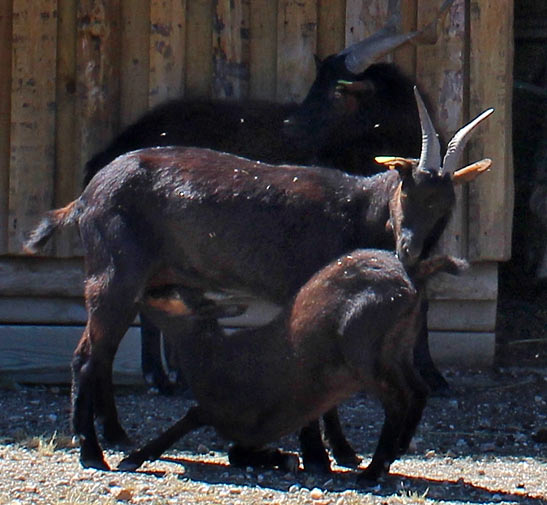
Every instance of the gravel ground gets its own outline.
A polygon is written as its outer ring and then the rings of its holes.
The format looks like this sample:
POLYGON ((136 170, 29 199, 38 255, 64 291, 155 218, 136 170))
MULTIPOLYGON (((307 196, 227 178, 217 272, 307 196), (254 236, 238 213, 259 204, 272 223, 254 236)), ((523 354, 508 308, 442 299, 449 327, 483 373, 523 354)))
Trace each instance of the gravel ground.
MULTIPOLYGON (((13 387, 0 391, 0 505, 25 503, 40 504, 146 504, 195 503, 232 505, 298 503, 329 504, 500 503, 547 504, 547 447, 544 430, 547 426, 547 368, 531 369, 506 368, 488 372, 445 371, 453 390, 448 398, 431 398, 414 441, 412 453, 393 464, 391 476, 373 488, 362 490, 355 487, 355 473, 335 466, 332 476, 321 476, 230 468, 226 455, 227 442, 219 438, 212 429, 204 429, 184 438, 162 460, 148 463, 135 473, 109 472, 82 469, 78 462, 78 451, 72 444, 68 426, 69 404, 68 387, 13 387)), ((159 396, 138 388, 118 388, 117 399, 123 424, 137 443, 143 442, 178 418, 193 403, 189 398, 159 396)), ((382 413, 376 403, 360 395, 342 407, 341 414, 347 436, 367 462, 374 448, 382 421, 382 413)), ((121 452, 108 450, 106 456, 113 468, 123 456, 121 452)), ((288 437, 279 444, 288 450, 297 450, 295 437, 288 437)))

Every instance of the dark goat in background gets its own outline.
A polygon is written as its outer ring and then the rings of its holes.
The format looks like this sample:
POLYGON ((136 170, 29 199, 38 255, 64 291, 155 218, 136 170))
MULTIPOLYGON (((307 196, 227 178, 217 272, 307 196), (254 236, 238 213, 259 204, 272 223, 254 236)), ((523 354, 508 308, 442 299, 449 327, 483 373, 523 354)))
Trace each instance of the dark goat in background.
MULTIPOLYGON (((398 15, 394 14, 384 28, 370 37, 328 57, 318 64, 317 76, 301 105, 246 101, 232 102, 178 99, 158 106, 122 132, 104 150, 93 157, 86 165, 85 184, 101 169, 121 154, 145 147, 180 145, 211 148, 270 163, 314 164, 336 168, 351 173, 367 175, 380 171, 383 167, 373 161, 378 154, 412 157, 419 156, 420 128, 411 82, 394 64, 374 63, 381 57, 408 41, 419 42, 436 29, 437 21, 453 2, 445 0, 433 22, 421 31, 402 34, 397 33, 398 15)), ((165 391, 170 390, 169 381, 162 368, 159 333, 143 314, 141 318, 143 347, 142 363, 145 380, 165 391)), ((430 357, 426 333, 419 340, 417 358, 429 384, 433 389, 446 387, 446 383, 435 367, 430 357)), ((389 13, 395 12, 395 3, 389 3, 389 13)))
POLYGON ((138 312, 138 300, 167 274, 170 283, 205 292, 238 292, 284 305, 312 275, 337 256, 360 247, 394 248, 404 265, 416 264, 432 234, 440 232, 455 204, 454 185, 471 180, 491 165, 487 159, 456 171, 458 160, 472 129, 493 111, 489 110, 457 132, 449 144, 442 166, 438 137, 422 100, 416 93, 423 133, 420 161, 389 157, 380 161, 395 169, 369 177, 354 176, 329 168, 266 164, 207 149, 178 147, 144 149, 120 156, 96 175, 79 198, 63 208, 49 212, 30 236, 25 248, 31 253, 43 246, 58 228, 77 224, 84 248, 85 294, 88 321, 73 358, 73 428, 80 437, 82 465, 108 469, 97 439, 94 424, 95 415, 103 421, 105 438, 112 442, 128 440, 117 416, 112 383, 112 364, 118 345, 138 312))
POLYGON ((439 271, 457 272, 467 265, 464 261, 446 257, 437 257, 421 261, 407 273, 392 251, 368 249, 353 251, 337 259, 318 272, 300 289, 292 303, 268 326, 225 334, 217 322, 208 305, 193 307, 181 289, 175 297, 144 299, 144 310, 165 333, 178 340, 181 351, 181 367, 198 403, 181 420, 141 449, 132 453, 119 464, 118 470, 136 470, 145 460, 156 459, 179 438, 199 427, 211 425, 223 436, 235 442, 229 452, 230 463, 239 466, 278 467, 285 471, 297 471, 299 464, 297 455, 263 447, 300 428, 359 391, 369 392, 381 402, 385 413, 384 425, 371 462, 358 478, 362 482, 374 481, 388 472, 392 462, 406 452, 420 420, 426 403, 428 388, 413 364, 413 351, 416 337, 422 325, 421 299, 426 278, 439 271))

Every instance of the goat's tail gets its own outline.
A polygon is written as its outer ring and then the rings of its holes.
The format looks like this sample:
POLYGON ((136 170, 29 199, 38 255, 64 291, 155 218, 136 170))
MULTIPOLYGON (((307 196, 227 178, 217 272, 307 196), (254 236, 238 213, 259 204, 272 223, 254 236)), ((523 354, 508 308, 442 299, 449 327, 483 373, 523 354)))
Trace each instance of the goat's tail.
POLYGON ((41 250, 57 229, 72 225, 77 222, 83 208, 81 200, 79 199, 73 201, 63 208, 57 209, 47 212, 38 225, 32 230, 23 246, 24 251, 28 254, 35 254, 41 250))
POLYGON ((412 274, 414 278, 419 281, 424 281, 434 274, 441 272, 445 272, 451 274, 456 275, 467 269, 469 267, 469 263, 464 259, 446 255, 441 255, 439 256, 435 256, 423 260, 418 263, 415 270, 412 274))

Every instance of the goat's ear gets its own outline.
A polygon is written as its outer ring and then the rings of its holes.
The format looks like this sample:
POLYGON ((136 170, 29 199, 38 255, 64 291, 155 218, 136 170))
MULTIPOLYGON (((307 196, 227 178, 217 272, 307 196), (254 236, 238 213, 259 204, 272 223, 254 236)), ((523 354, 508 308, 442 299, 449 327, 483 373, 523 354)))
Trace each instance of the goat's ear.
POLYGON ((415 160, 399 157, 377 156, 379 157, 375 157, 375 161, 380 164, 385 166, 390 170, 398 170, 401 175, 406 175, 412 172, 412 170, 415 165, 415 160))
POLYGON ((467 166, 456 171, 452 175, 452 180, 455 185, 464 183, 472 181, 482 173, 488 170, 492 164, 492 160, 488 158, 483 159, 467 166))

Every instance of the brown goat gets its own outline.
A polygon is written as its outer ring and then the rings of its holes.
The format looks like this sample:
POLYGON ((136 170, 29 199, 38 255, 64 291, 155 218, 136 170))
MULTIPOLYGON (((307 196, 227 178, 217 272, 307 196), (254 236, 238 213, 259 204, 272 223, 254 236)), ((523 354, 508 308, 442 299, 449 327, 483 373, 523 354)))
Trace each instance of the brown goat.
POLYGON ((456 171, 459 155, 471 131, 491 110, 485 113, 458 132, 450 143, 442 166, 438 138, 423 103, 417 94, 424 139, 420 161, 386 157, 381 161, 395 170, 369 177, 353 176, 331 169, 316 167, 274 166, 200 148, 155 148, 136 151, 118 158, 98 173, 79 198, 62 209, 50 211, 31 235, 26 245, 28 252, 36 252, 58 228, 77 223, 85 253, 85 298, 89 319, 73 358, 73 428, 80 437, 82 465, 107 469, 95 432, 94 417, 102 419, 106 439, 111 442, 123 442, 128 439, 118 420, 112 385, 112 364, 118 345, 137 312, 138 302, 155 280, 169 272, 170 282, 205 293, 239 291, 284 305, 312 275, 342 253, 361 247, 394 248, 405 265, 416 263, 431 237, 446 223, 454 204, 454 185, 472 179, 490 166, 490 160, 483 160, 469 167, 456 171))
POLYGON ((178 292, 178 298, 145 298, 143 309, 164 332, 180 340, 181 367, 198 403, 182 419, 157 438, 122 461, 118 469, 135 470, 146 460, 157 458, 180 437, 201 426, 211 425, 223 436, 237 443, 229 452, 230 463, 240 466, 275 466, 294 471, 298 466, 298 457, 263 447, 312 421, 359 391, 367 391, 380 400, 385 412, 385 421, 372 462, 358 478, 362 481, 375 480, 389 471, 390 464, 407 450, 425 406, 428 389, 413 363, 415 339, 422 323, 421 299, 425 278, 439 270, 456 273, 466 265, 465 261, 446 257, 438 257, 421 261, 408 274, 393 252, 365 249, 345 254, 315 274, 300 290, 284 312, 268 326, 225 334, 216 321, 224 309, 217 307, 217 312, 211 312, 211 305, 194 306, 195 296, 187 297, 184 290, 178 292))

